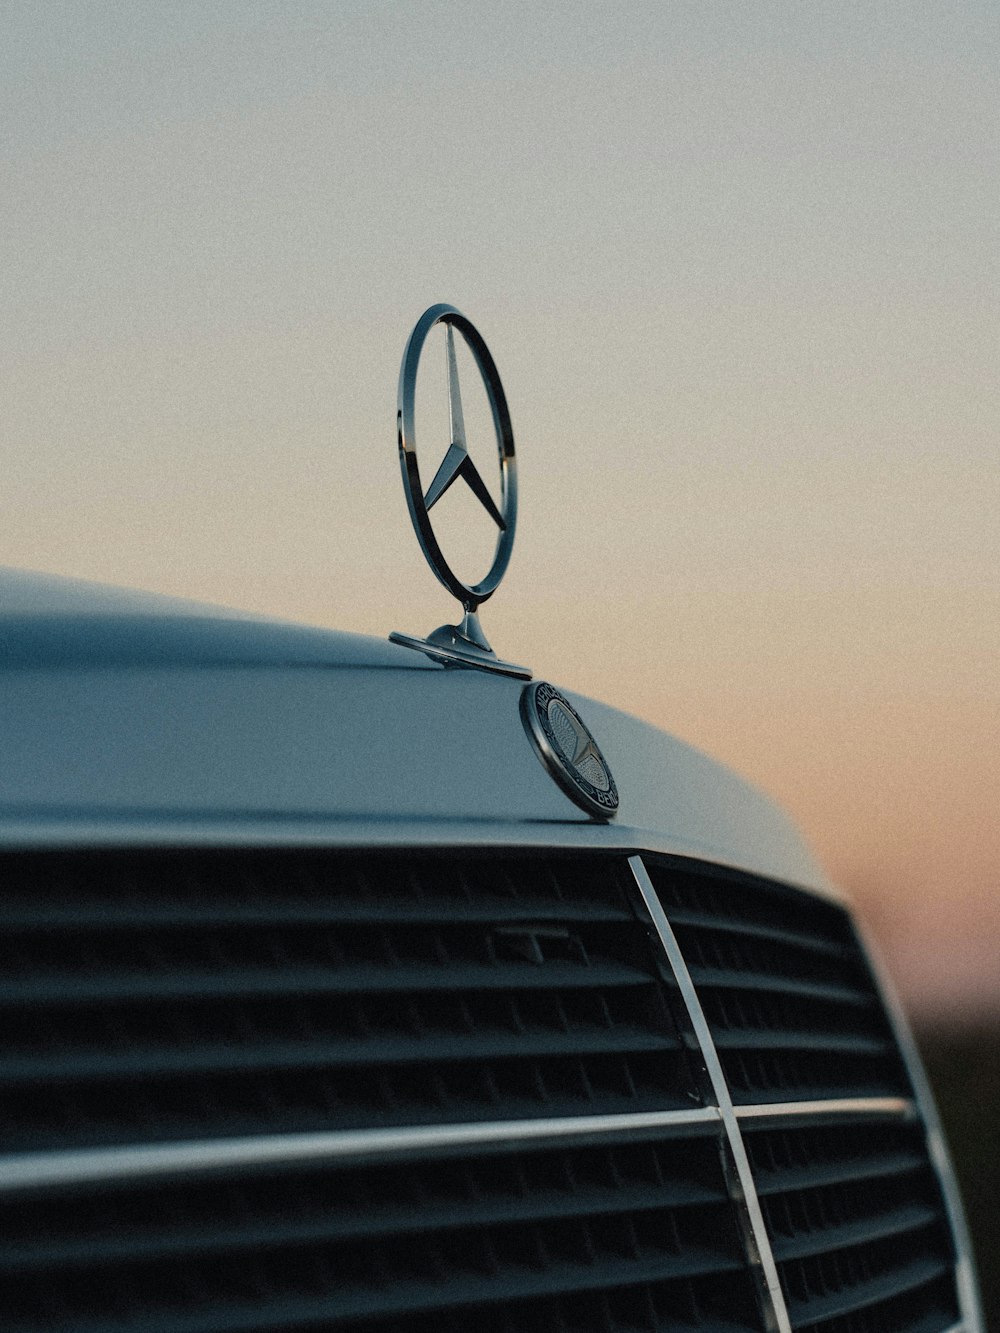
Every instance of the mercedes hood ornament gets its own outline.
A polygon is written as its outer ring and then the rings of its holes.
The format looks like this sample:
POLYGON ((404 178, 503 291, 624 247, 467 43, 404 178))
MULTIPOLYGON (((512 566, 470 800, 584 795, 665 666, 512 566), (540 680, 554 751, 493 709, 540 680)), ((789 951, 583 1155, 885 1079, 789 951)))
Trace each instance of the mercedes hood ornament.
POLYGON ((461 602, 464 613, 460 624, 442 626, 423 639, 395 632, 388 637, 394 642, 419 650, 444 664, 470 666, 524 679, 531 679, 531 669, 500 660, 485 637, 477 610, 497 589, 509 564, 516 529, 517 499, 514 437, 504 389, 489 349, 475 326, 453 306, 441 304, 429 308, 415 325, 404 351, 399 380, 397 420, 397 437, 402 477, 412 523, 425 558, 441 583, 461 602), (450 440, 443 458, 425 490, 416 456, 415 403, 418 364, 428 335, 438 323, 446 326, 450 440), (493 562, 479 583, 465 583, 453 570, 439 544, 429 512, 455 484, 467 486, 481 507, 483 521, 497 529, 493 562), (456 331, 469 348, 485 387, 496 435, 500 475, 500 502, 498 506, 468 451, 455 347, 456 331))

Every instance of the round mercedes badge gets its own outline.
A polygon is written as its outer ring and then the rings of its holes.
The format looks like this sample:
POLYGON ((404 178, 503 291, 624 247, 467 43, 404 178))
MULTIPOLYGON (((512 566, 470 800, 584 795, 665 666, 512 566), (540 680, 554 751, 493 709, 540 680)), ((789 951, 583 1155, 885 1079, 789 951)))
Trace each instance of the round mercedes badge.
POLYGON ((607 819, 612 818, 618 809, 619 801, 617 789, 609 768, 593 736, 569 701, 547 682, 537 681, 526 686, 521 695, 521 713, 525 729, 545 767, 570 798, 588 813, 607 819))

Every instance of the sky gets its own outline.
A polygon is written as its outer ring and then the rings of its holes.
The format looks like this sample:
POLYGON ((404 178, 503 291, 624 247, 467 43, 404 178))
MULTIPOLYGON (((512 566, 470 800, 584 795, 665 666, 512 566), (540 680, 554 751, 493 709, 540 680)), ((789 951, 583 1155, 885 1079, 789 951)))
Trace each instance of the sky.
MULTIPOLYGON (((507 390, 517 441, 521 507, 511 570, 481 618, 496 651, 547 678, 622 706, 706 749, 772 793, 792 814, 833 877, 859 897, 912 1008, 929 1019, 1000 1012, 1000 531, 998 206, 1000 15, 991 0, 948 3, 660 0, 468 4, 449 0, 149 3, 0 0, 0 376, 4 422, 3 563, 169 592, 372 634, 428 632, 458 610, 422 561, 406 512, 395 447, 396 383, 404 342, 421 311, 440 300, 457 305, 487 338, 507 390)), ((418 390, 430 469, 443 449, 444 350, 430 345, 418 390)), ((473 578, 483 571, 471 500, 454 490, 434 513, 473 578)), ((496 454, 470 366, 462 371, 474 457, 494 483, 496 454)))

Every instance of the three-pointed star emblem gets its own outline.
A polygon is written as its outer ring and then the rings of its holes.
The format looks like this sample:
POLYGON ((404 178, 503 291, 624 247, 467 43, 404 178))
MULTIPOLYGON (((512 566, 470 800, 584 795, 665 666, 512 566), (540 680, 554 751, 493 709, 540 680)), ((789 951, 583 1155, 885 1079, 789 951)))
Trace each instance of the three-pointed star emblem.
POLYGON ((453 329, 449 323, 447 327, 447 346, 450 432, 451 444, 424 497, 425 507, 429 511, 459 477, 463 479, 501 531, 506 530, 506 523, 468 452, 458 376, 453 329))
POLYGON ((580 768, 589 759, 598 764, 602 763, 600 754, 593 738, 579 725, 576 729, 576 745, 571 761, 575 767, 580 768))
POLYGON ((603 760, 592 736, 579 718, 563 706, 559 700, 555 700, 550 707, 550 718, 567 759, 578 769, 589 759, 603 769, 603 760))
POLYGON ((522 721, 541 761, 568 796, 589 813, 604 819, 613 818, 619 806, 618 792, 612 775, 595 739, 571 703, 548 682, 540 681, 527 686, 522 693, 520 703, 522 721))

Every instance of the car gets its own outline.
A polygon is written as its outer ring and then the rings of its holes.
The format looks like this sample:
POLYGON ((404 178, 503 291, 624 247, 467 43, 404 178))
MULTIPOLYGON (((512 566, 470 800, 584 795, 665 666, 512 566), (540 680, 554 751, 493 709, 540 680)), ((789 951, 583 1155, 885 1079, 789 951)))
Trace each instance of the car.
POLYGON ((850 908, 780 811, 746 782, 676 739, 496 654, 479 617, 511 557, 517 509, 514 435, 499 373, 479 330, 453 306, 434 305, 419 319, 404 353, 396 430, 413 527, 435 574, 461 604, 457 624, 378 640, 13 570, 1 578, 0 796, 4 910, 0 1303, 7 1333, 277 1333, 289 1330, 703 1330, 707 1333, 976 1333, 982 1326, 972 1262, 949 1158, 911 1036, 850 908), (468 488, 497 534, 493 564, 477 584, 458 578, 437 539, 430 512, 455 484, 468 488), (429 485, 421 477, 415 438, 415 378, 428 336, 446 331, 451 438, 429 485), (471 458, 465 436, 455 339, 462 339, 479 367, 498 439, 499 501, 471 458))

